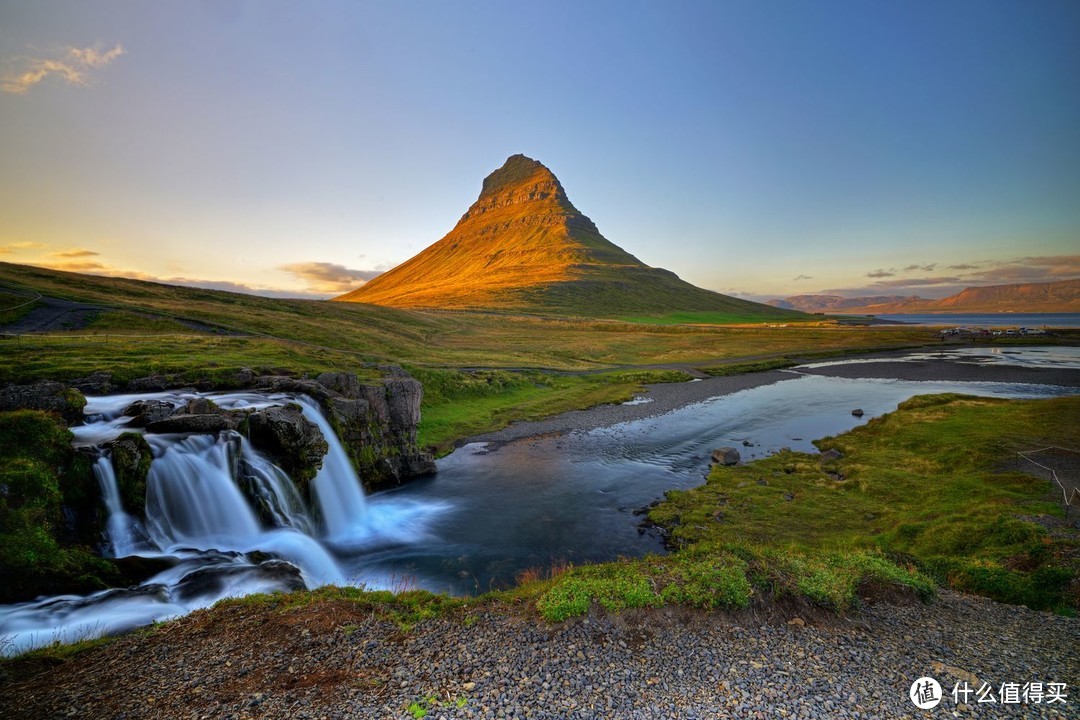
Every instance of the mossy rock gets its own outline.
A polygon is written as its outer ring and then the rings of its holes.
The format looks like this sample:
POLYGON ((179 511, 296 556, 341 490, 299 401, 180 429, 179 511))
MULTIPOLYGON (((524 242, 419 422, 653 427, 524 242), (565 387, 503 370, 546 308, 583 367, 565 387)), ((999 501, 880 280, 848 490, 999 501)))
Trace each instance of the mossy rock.
POLYGON ((287 473, 303 496, 308 493, 310 483, 322 467, 323 459, 328 450, 328 444, 318 426, 306 419, 300 406, 295 404, 265 408, 248 416, 248 436, 254 447, 266 453, 287 473))
POLYGON ((145 505, 146 483, 152 460, 152 451, 144 437, 140 433, 128 432, 121 435, 111 446, 113 466, 123 506, 130 513, 141 515, 145 505))

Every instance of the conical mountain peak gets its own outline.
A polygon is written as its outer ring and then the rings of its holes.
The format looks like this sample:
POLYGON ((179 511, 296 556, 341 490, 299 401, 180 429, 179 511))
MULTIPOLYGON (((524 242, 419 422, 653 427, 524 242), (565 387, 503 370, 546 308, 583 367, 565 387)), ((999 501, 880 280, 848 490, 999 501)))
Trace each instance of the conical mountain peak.
POLYGON ((594 223, 574 207, 554 173, 538 161, 517 153, 484 179, 479 197, 447 235, 409 260, 351 292, 335 299, 400 307, 476 309, 511 309, 599 316, 678 310, 720 310, 746 316, 784 313, 776 309, 697 288, 668 271, 649 267, 602 236, 594 223))
POLYGON ((484 179, 480 199, 527 182, 534 176, 547 176, 553 181, 558 182, 553 173, 541 163, 522 154, 516 154, 509 157, 501 167, 490 174, 484 179))
MULTIPOLYGON (((561 184, 553 172, 541 163, 522 154, 516 154, 509 157, 503 165, 485 178, 478 199, 463 217, 463 221, 493 209, 526 203, 546 203, 549 211, 558 208, 567 213, 577 214, 577 210, 570 202, 561 184)), ((528 212, 538 212, 540 207, 534 206, 528 212)))

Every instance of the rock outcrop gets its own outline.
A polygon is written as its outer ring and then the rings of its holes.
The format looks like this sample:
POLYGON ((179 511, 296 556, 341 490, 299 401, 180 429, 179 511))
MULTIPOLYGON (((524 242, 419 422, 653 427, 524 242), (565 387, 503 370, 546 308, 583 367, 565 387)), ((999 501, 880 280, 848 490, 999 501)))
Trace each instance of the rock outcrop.
POLYGON ((42 380, 31 384, 21 385, 12 384, 0 389, 0 411, 6 411, 24 409, 41 410, 58 414, 70 424, 81 422, 86 401, 81 392, 60 382, 42 380))
POLYGON ((379 383, 364 384, 352 373, 323 373, 313 380, 276 376, 265 376, 254 379, 253 387, 266 391, 303 393, 315 399, 321 406, 358 472, 367 491, 396 486, 412 478, 436 473, 436 468, 432 454, 419 452, 417 434, 423 390, 421 384, 399 366, 379 366, 384 376, 379 383))
POLYGON ((309 484, 321 467, 328 448, 327 442, 319 428, 305 417, 300 405, 290 404, 285 406, 270 407, 252 413, 247 419, 247 429, 252 445, 266 453, 292 478, 297 487, 306 494, 309 484))
MULTIPOLYGON (((417 434, 423 390, 421 384, 397 365, 379 365, 380 380, 362 382, 355 373, 325 372, 314 378, 282 375, 259 375, 246 367, 194 381, 186 374, 158 374, 121 383, 103 371, 67 384, 49 381, 0 388, 0 410, 24 408, 44 409, 61 414, 70 424, 81 420, 85 399, 75 387, 97 390, 144 392, 190 388, 196 390, 240 390, 298 393, 311 397, 320 405, 358 472, 367 491, 396 486, 412 478, 437 472, 433 456, 418 449, 417 434)), ((179 408, 159 400, 136 401, 124 411, 131 427, 142 427, 153 433, 210 433, 233 429, 248 434, 256 445, 274 457, 303 486, 316 475, 327 446, 318 428, 304 419, 298 407, 294 410, 276 408, 274 413, 219 409, 211 400, 199 398, 179 408)))
POLYGON ((111 459, 123 505, 128 512, 140 514, 145 505, 146 483, 152 459, 152 451, 144 437, 140 433, 126 432, 111 443, 111 459))

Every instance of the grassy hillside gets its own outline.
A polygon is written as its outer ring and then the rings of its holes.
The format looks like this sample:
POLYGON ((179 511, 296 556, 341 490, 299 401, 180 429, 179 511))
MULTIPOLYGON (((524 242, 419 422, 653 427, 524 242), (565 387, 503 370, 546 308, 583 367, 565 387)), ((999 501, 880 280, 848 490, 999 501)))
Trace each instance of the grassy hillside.
POLYGON ((567 371, 604 369, 630 365, 705 364, 747 356, 787 355, 819 351, 911 345, 927 341, 928 333, 918 328, 891 327, 851 328, 823 322, 794 323, 784 327, 671 326, 462 312, 407 311, 364 304, 279 299, 61 272, 0 262, 0 288, 35 290, 46 296, 93 305, 95 316, 87 325, 69 330, 6 340, 0 360, 0 380, 53 372, 70 376, 89 368, 101 369, 129 363, 182 365, 188 369, 200 363, 263 365, 302 369, 373 362, 405 362, 416 366, 532 368, 567 371), (186 326, 189 320, 207 324, 202 331, 186 326))

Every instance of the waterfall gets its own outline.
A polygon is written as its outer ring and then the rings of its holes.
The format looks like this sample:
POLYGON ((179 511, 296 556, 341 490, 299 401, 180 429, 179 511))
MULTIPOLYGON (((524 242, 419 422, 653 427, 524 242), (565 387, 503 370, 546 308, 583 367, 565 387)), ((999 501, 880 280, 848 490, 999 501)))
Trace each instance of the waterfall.
POLYGON ((312 522, 308 515, 308 511, 294 484, 284 471, 257 452, 245 441, 241 446, 241 471, 266 514, 270 516, 275 526, 292 528, 308 535, 313 535, 312 522))
MULTIPOLYGON (((321 429, 329 449, 312 484, 323 527, 319 528, 289 476, 235 431, 216 434, 145 433, 153 458, 147 480, 143 524, 123 507, 114 467, 106 454, 93 467, 108 514, 107 535, 110 556, 122 557, 134 554, 160 557, 174 564, 135 587, 102 591, 85 597, 63 596, 0 607, 0 656, 59 640, 68 641, 118 632, 208 606, 224 597, 349 583, 337 558, 355 561, 359 554, 386 545, 400 546, 424 540, 427 520, 447 508, 445 504, 383 498, 370 512, 359 479, 339 439, 314 400, 282 394, 230 393, 210 396, 228 409, 255 409, 288 402, 301 402, 305 417, 321 429)), ((152 394, 88 398, 86 423, 74 429, 75 444, 101 447, 130 429, 123 410, 137 399, 163 400, 178 408, 199 395, 189 392, 165 392, 152 394)), ((367 577, 369 573, 353 564, 350 574, 367 577)))
POLYGON ((109 456, 101 456, 93 467, 94 474, 99 484, 108 514, 107 529, 106 529, 109 548, 112 557, 116 558, 130 556, 143 548, 137 521, 124 510, 113 465, 109 456))
POLYGON ((305 417, 319 427, 328 444, 328 451, 323 460, 322 466, 312 483, 325 524, 327 538, 339 541, 352 539, 366 534, 364 526, 368 519, 367 506, 360 481, 338 437, 314 400, 304 397, 300 399, 305 417))
MULTIPOLYGON (((287 516, 290 511, 289 495, 276 478, 285 474, 251 447, 236 433, 225 433, 220 436, 192 435, 166 446, 164 452, 153 461, 147 483, 146 515, 149 532, 158 547, 167 552, 188 548, 247 553, 258 551, 282 557, 298 566, 308 587, 344 582, 344 577, 337 563, 315 539, 291 525, 267 529, 261 527, 254 510, 234 479, 234 464, 229 448, 239 442, 242 454, 266 474, 264 485, 278 483, 270 493, 272 498, 282 494, 286 499, 277 512, 287 516)), ((305 518, 296 524, 310 528, 310 521, 305 518)))
POLYGON ((230 436, 193 435, 168 446, 162 456, 153 461, 147 481, 146 510, 147 524, 151 537, 163 549, 178 546, 208 549, 233 548, 260 532, 259 524, 252 509, 232 477, 228 445, 230 436))

